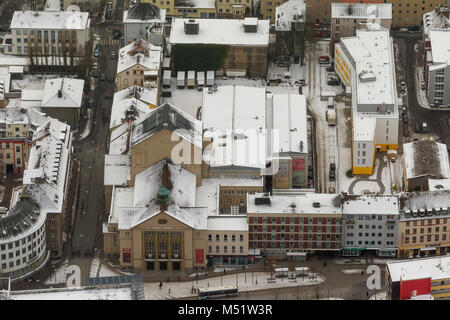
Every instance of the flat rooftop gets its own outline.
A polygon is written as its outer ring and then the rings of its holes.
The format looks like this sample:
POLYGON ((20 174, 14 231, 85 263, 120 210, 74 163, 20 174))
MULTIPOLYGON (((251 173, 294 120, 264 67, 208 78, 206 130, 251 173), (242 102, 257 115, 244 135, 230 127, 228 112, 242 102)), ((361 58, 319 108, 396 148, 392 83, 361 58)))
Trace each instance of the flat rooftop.
POLYGON ((209 216, 207 220, 207 229, 210 231, 248 231, 247 215, 220 215, 218 216, 209 216))
POLYGON ((399 215, 399 205, 398 201, 397 196, 393 196, 389 195, 378 196, 360 195, 361 196, 356 196, 352 199, 348 199, 343 202, 343 214, 355 214, 388 215, 399 215))
POLYGON ((338 203, 335 207, 334 200, 338 196, 335 194, 327 194, 305 193, 306 194, 292 195, 274 195, 270 196, 270 204, 255 205, 255 198, 260 198, 264 197, 263 194, 247 194, 247 213, 280 213, 303 214, 343 214, 338 203))
POLYGON ((429 31, 429 37, 431 42, 431 46, 432 58, 433 63, 439 63, 450 64, 450 29, 442 29, 438 30, 434 29, 429 31))
POLYGON ((411 280, 416 279, 431 278, 431 280, 448 279, 450 274, 450 256, 442 256, 442 257, 397 261, 387 263, 387 267, 393 283, 402 280, 411 280))
POLYGON ((244 20, 230 19, 198 19, 194 20, 199 23, 199 30, 198 34, 185 34, 184 23, 193 19, 184 19, 178 18, 173 21, 170 34, 169 43, 174 45, 179 44, 218 44, 236 46, 268 46, 269 42, 269 20, 258 20, 257 31, 256 33, 248 32, 244 32, 244 20))
POLYGON ((55 12, 47 11, 34 11, 28 10, 26 11, 15 11, 10 26, 11 29, 54 29, 83 30, 89 28, 90 21, 88 12, 59 11, 55 12))
POLYGON ((366 18, 375 19, 392 19, 392 3, 381 3, 377 4, 373 3, 332 3, 331 15, 333 19, 337 18, 348 19, 362 19, 366 18))

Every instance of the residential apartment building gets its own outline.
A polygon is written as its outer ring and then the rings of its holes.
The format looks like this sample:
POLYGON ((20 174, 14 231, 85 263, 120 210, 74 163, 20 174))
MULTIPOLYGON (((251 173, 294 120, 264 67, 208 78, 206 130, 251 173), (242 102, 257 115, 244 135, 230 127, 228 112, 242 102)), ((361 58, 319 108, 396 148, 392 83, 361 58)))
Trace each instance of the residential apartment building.
POLYGON ((32 136, 38 126, 43 124, 49 118, 44 114, 32 109, 28 110, 12 107, 0 108, 0 174, 22 174, 27 167, 30 151, 32 144, 32 136))
POLYGON ((450 165, 447 148, 445 144, 426 139, 412 142, 403 144, 403 174, 404 190, 411 192, 414 191, 426 191, 430 190, 429 185, 429 179, 446 179, 450 178, 450 165))
POLYGON ((47 11, 16 11, 13 16, 10 27, 12 36, 12 44, 4 48, 4 54, 22 55, 35 57, 39 56, 43 56, 70 57, 81 57, 92 54, 87 51, 87 45, 90 39, 90 21, 88 12, 66 11, 57 12, 47 11))
POLYGON ((296 252, 337 251, 341 250, 341 225, 342 213, 338 196, 330 194, 300 193, 295 195, 248 194, 247 211, 249 230, 249 249, 260 249, 262 255, 271 256, 286 256, 287 251, 296 252))
POLYGON ((141 3, 150 3, 160 8, 166 10, 166 15, 169 17, 175 17, 198 18, 216 18, 216 7, 215 0, 208 0, 204 1, 194 0, 140 0, 141 3))
POLYGON ((399 217, 399 206, 397 196, 389 196, 343 195, 341 199, 342 207, 342 256, 358 256, 365 251, 373 251, 377 256, 384 257, 397 257, 398 234, 397 229, 399 217))
POLYGON ((392 17, 392 5, 387 3, 371 4, 373 3, 332 3, 331 16, 331 40, 338 43, 341 37, 351 37, 356 35, 356 29, 366 28, 368 23, 376 23, 389 30, 391 29, 392 17))
POLYGON ((447 300, 450 295, 450 257, 446 256, 442 257, 417 259, 389 262, 386 265, 385 281, 387 289, 388 300, 408 300, 421 299, 426 300, 443 299, 447 300))
POLYGON ((275 23, 276 15, 276 8, 282 5, 288 1, 286 0, 261 0, 260 3, 260 12, 259 12, 261 19, 265 20, 269 19, 271 24, 275 23))
POLYGON ((399 226, 399 240, 398 253, 400 258, 419 257, 434 255, 442 255, 450 253, 450 213, 448 209, 450 206, 450 190, 437 190, 424 192, 402 193, 400 200, 401 204, 399 226))
POLYGON ((155 46, 144 40, 140 39, 127 45, 119 50, 116 79, 116 92, 135 85, 145 87, 159 88, 159 82, 161 70, 162 54, 162 48, 159 46, 155 46))
POLYGON ((156 41, 149 41, 152 45, 162 46, 162 39, 164 32, 164 24, 166 21, 166 10, 158 7, 150 3, 140 3, 140 2, 124 11, 123 16, 125 44, 129 44, 140 39, 146 38, 148 32, 156 33, 160 34, 161 40, 156 41))
POLYGON ((215 2, 217 13, 217 18, 222 19, 242 19, 251 15, 253 10, 253 0, 216 0, 215 2))
POLYGON ((436 8, 447 4, 447 0, 389 0, 388 3, 392 3, 392 25, 398 27, 412 27, 410 26, 421 27, 423 19, 423 15, 432 10, 436 8))
POLYGON ((393 45, 392 39, 389 34, 390 30, 377 28, 373 30, 356 30, 356 37, 341 38, 340 43, 335 43, 335 59, 334 66, 337 73, 345 86, 351 88, 351 99, 352 139, 352 160, 353 174, 372 175, 376 151, 396 150, 398 146, 398 106, 393 45))
POLYGON ((38 128, 33 136, 33 145, 31 149, 27 168, 24 172, 23 179, 24 188, 29 196, 39 205, 40 211, 45 212, 46 222, 46 239, 47 247, 50 251, 52 255, 60 257, 64 249, 64 245, 68 236, 67 219, 71 219, 71 216, 66 217, 66 212, 71 212, 72 208, 67 208, 67 202, 68 194, 74 194, 76 190, 70 190, 71 186, 70 181, 72 166, 72 134, 68 125, 54 119, 49 119, 46 123, 38 128))
POLYGON ((102 4, 103 4, 101 0, 60 0, 62 4, 61 8, 63 8, 63 10, 67 10, 70 6, 74 5, 78 6, 81 10, 81 11, 88 12, 93 12, 98 9, 101 8, 102 4))
POLYGON ((269 21, 255 18, 245 18, 244 20, 230 19, 177 19, 172 23, 169 41, 176 71, 185 71, 190 70, 199 71, 216 70, 216 75, 221 74, 229 76, 245 76, 266 78, 267 72, 267 60, 269 41, 269 21), (198 54, 205 57, 201 63, 197 60, 198 54))

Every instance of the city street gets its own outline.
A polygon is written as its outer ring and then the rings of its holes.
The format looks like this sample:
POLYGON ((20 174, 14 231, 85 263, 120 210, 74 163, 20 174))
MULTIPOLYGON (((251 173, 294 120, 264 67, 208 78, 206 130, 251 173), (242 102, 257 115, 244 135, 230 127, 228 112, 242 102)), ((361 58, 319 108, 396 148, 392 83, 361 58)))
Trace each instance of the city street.
MULTIPOLYGON (((109 136, 109 119, 115 87, 114 86, 117 65, 117 61, 110 58, 111 49, 118 52, 120 44, 114 41, 112 46, 103 46, 101 56, 95 59, 99 66, 99 74, 105 73, 106 81, 96 79, 93 99, 94 105, 93 120, 90 135, 82 141, 74 143, 75 153, 82 163, 79 195, 76 215, 73 228, 72 239, 71 259, 68 265, 75 264, 81 267, 81 284, 84 285, 87 277, 89 277, 90 266, 95 250, 102 248, 102 223, 107 220, 104 204, 104 157, 107 150, 107 143, 109 136)), ((94 27, 102 39, 111 39, 112 31, 118 27, 112 23, 107 22, 94 27)), ((106 41, 107 45, 112 41, 106 41)))
POLYGON ((394 43, 397 45, 399 53, 396 57, 397 67, 397 82, 405 81, 407 89, 407 95, 405 99, 409 119, 408 124, 403 124, 403 136, 406 142, 413 141, 412 136, 425 137, 428 135, 420 134, 414 134, 414 126, 418 123, 426 122, 431 134, 438 136, 441 141, 450 145, 450 130, 448 126, 447 119, 450 114, 450 110, 440 111, 442 110, 430 110, 422 108, 417 101, 415 81, 416 66, 423 64, 422 53, 415 51, 415 46, 418 41, 422 39, 422 33, 418 32, 411 33, 409 32, 393 32, 394 43))

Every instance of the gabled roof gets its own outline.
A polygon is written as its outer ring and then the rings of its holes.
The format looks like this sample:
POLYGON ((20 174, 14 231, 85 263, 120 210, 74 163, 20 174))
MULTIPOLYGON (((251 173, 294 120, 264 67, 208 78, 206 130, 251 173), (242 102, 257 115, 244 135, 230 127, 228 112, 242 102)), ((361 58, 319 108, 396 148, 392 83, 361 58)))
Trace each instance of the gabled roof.
POLYGON ((124 23, 143 22, 149 22, 154 21, 161 22, 165 22, 166 13, 166 9, 162 9, 150 3, 145 3, 139 2, 127 10, 124 11, 123 19, 124 23))
POLYGON ((151 70, 159 70, 161 63, 161 58, 162 48, 159 46, 155 46, 144 40, 140 39, 135 41, 120 49, 119 53, 117 69, 117 73, 120 73, 124 71, 137 64, 151 70))
POLYGON ((130 145, 132 147, 153 135, 163 129, 167 129, 174 132, 181 137, 185 139, 197 147, 202 148, 202 122, 196 119, 170 103, 165 103, 152 111, 152 112, 144 116, 141 120, 133 122, 130 145))
POLYGON ((81 108, 82 97, 83 97, 84 80, 79 79, 65 78, 58 78, 56 79, 50 79, 46 80, 45 84, 44 93, 42 99, 42 107, 81 108), (59 97, 59 92, 61 92, 61 97, 59 97))
POLYGON ((84 30, 89 28, 90 21, 88 12, 83 12, 61 11, 55 12, 26 10, 28 11, 15 11, 10 26, 11 29, 37 29, 56 30, 60 29, 75 30, 84 30))

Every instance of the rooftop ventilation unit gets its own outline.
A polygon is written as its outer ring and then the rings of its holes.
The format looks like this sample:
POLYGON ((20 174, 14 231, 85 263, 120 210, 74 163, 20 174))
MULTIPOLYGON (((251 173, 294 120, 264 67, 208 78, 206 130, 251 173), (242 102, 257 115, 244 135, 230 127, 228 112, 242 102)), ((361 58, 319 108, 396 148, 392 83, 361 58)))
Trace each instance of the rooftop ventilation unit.
POLYGON ((264 194, 265 195, 261 195, 255 198, 255 205, 270 205, 271 203, 270 197, 268 195, 264 194))
POLYGON ((244 21, 244 32, 247 33, 255 33, 257 32, 258 20, 257 18, 245 18, 244 21))
POLYGON ((320 208, 321 206, 322 205, 318 202, 313 202, 313 207, 316 208, 320 208))
POLYGON ((184 23, 184 30, 186 35, 195 35, 199 34, 199 22, 193 19, 189 19, 188 21, 184 23))

